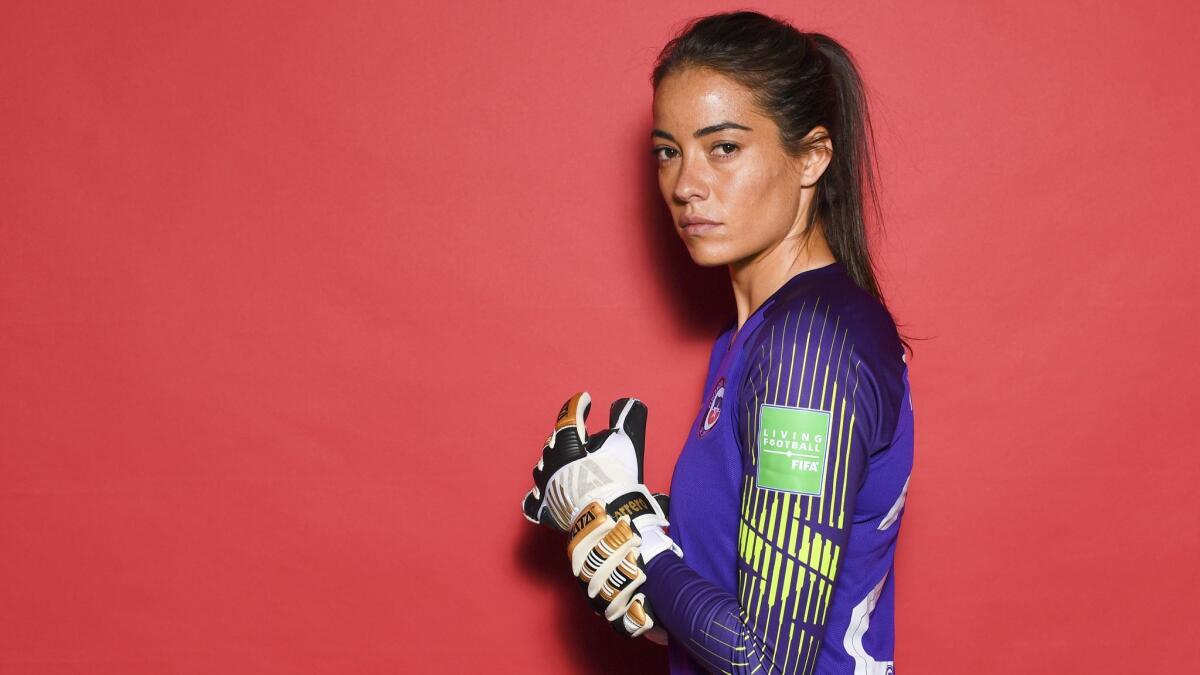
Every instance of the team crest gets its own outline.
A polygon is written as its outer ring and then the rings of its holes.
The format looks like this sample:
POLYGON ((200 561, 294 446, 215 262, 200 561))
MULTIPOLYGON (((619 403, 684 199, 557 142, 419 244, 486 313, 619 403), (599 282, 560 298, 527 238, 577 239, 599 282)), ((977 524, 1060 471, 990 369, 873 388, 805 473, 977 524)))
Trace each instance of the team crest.
POLYGON ((703 437, 703 435, 715 425, 720 416, 722 406, 725 393, 724 378, 722 375, 718 380, 715 386, 713 394, 701 428, 698 433, 698 437, 703 437))

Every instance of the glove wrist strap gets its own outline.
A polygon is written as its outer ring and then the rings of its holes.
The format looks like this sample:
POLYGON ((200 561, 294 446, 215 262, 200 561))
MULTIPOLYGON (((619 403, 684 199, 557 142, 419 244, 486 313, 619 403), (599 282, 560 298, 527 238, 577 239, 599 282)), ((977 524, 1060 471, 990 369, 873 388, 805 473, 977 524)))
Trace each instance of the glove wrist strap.
POLYGON ((645 528, 639 527, 639 532, 642 542, 640 548, 641 557, 644 565, 649 563, 652 558, 665 551, 669 551, 683 559, 684 554, 681 548, 665 533, 659 524, 648 524, 645 528))

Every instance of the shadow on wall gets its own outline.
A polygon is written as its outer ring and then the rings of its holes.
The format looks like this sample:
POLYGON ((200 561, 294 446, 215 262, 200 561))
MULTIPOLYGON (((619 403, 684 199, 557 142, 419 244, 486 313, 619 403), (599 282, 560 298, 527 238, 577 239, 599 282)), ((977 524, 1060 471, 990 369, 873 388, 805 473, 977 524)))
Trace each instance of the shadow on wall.
MULTIPOLYGON (((554 604, 531 607, 530 611, 548 611, 554 614, 552 634, 544 635, 542 641, 548 654, 566 649, 577 672, 599 675, 611 673, 665 673, 668 669, 667 648, 641 638, 631 640, 610 629, 603 618, 595 613, 572 574, 566 552, 567 534, 523 522, 521 530, 512 552, 521 575, 555 587, 554 604)), ((669 210, 660 193, 654 163, 636 160, 646 154, 643 150, 650 129, 642 128, 630 142, 636 150, 628 153, 629 162, 638 166, 627 173, 634 183, 626 187, 638 196, 640 206, 636 218, 644 237, 645 264, 654 272, 657 288, 677 330, 675 335, 663 334, 662 339, 700 340, 709 344, 736 314, 726 267, 704 268, 694 263, 677 232, 669 210)))
POLYGON ((649 154, 644 150, 650 127, 638 127, 630 143, 635 149, 628 153, 629 161, 638 167, 628 173, 636 181, 629 189, 640 198, 638 221, 645 239, 646 265, 656 273, 658 288, 664 296, 664 304, 669 307, 679 332, 689 340, 696 339, 711 342, 736 315, 727 267, 705 268, 693 262, 671 216, 670 211, 659 190, 656 166, 652 161, 634 160, 649 154))
POLYGON ((668 669, 667 648, 643 638, 629 639, 613 631, 601 615, 595 614, 577 580, 570 574, 570 563, 566 553, 567 535, 544 526, 535 526, 526 521, 517 545, 513 550, 518 568, 524 576, 555 587, 555 603, 531 607, 530 611, 551 612, 556 617, 548 623, 556 628, 538 641, 550 655, 564 649, 571 655, 572 672, 599 675, 615 673, 665 673, 668 669))

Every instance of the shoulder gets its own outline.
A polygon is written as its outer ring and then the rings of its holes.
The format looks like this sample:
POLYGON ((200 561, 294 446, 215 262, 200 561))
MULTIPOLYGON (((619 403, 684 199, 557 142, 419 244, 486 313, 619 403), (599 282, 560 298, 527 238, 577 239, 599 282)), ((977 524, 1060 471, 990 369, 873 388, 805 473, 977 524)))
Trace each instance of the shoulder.
POLYGON ((802 274, 790 280, 764 307, 762 321, 746 339, 747 364, 739 387, 747 397, 767 398, 767 403, 832 411, 836 399, 849 398, 860 419, 873 427, 875 442, 889 438, 899 413, 904 387, 903 378, 905 366, 902 345, 892 316, 881 302, 854 282, 840 265, 813 275, 802 274))
POLYGON ((841 266, 837 265, 819 275, 795 279, 798 283, 789 282, 764 310, 762 321, 746 345, 769 350, 773 339, 778 346, 790 347, 794 343, 839 347, 844 344, 846 350, 852 349, 855 358, 882 372, 894 371, 898 377, 904 365, 902 347, 893 317, 881 302, 854 282, 841 266))

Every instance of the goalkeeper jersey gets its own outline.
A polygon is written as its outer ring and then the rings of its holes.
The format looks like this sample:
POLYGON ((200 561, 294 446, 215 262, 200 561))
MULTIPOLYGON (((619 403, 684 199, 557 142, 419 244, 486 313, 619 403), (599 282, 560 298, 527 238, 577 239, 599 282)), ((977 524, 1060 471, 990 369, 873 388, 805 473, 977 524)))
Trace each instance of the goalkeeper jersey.
POLYGON ((913 417, 906 359, 893 321, 885 307, 853 281, 839 262, 793 275, 737 328, 731 324, 714 342, 700 409, 671 476, 669 534, 684 552, 682 558, 667 550, 650 560, 643 589, 658 622, 669 632, 670 674, 719 673, 893 675, 894 554, 913 458, 913 417))

